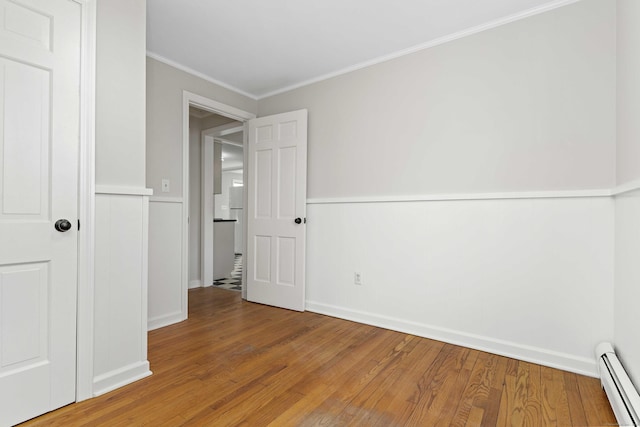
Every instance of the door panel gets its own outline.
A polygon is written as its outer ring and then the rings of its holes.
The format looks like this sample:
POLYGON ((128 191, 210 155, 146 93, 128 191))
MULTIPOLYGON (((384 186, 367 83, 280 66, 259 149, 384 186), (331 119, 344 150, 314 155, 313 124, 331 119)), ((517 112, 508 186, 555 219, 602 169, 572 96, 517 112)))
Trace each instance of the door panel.
POLYGON ((305 261, 306 171, 307 127, 307 110, 293 112, 255 119, 249 122, 248 153, 249 204, 248 209, 247 300, 300 311, 304 311, 305 261), (295 219, 300 218, 299 224, 295 219))
POLYGON ((0 376, 0 426, 12 425, 75 401, 77 258, 77 214, 80 76, 80 5, 70 0, 0 0, 0 237, 0 376), (74 226, 65 233, 54 230, 55 220, 67 218, 74 226))
POLYGON ((48 169, 49 160, 48 141, 50 103, 49 99, 50 85, 50 72, 13 61, 0 58, 0 81, 2 86, 0 90, 4 98, 3 112, 4 134, 1 139, 3 152, 1 181, 2 179, 1 216, 12 215, 33 220, 35 216, 45 220, 48 216, 49 200, 48 181, 50 177, 48 169))

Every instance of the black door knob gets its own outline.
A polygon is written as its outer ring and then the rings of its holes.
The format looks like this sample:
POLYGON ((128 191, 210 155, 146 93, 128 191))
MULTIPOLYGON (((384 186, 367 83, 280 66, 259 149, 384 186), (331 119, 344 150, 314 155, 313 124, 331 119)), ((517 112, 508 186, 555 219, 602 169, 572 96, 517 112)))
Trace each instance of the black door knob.
POLYGON ((70 222, 66 219, 59 219, 55 224, 55 229, 60 232, 65 232, 71 229, 72 226, 70 222))
POLYGON ((302 223, 302 219, 298 217, 299 218, 297 218, 293 221, 297 224, 301 224, 302 223))

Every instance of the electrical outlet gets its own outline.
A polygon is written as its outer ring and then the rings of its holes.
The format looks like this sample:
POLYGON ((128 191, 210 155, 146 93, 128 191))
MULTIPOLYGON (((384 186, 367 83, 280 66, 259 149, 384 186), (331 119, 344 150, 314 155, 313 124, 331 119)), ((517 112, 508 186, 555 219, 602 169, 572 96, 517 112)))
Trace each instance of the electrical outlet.
POLYGON ((168 179, 162 179, 161 186, 161 191, 164 192, 170 192, 170 180, 168 179))
POLYGON ((359 272, 355 272, 354 275, 354 284, 357 285, 362 285, 362 274, 359 272))

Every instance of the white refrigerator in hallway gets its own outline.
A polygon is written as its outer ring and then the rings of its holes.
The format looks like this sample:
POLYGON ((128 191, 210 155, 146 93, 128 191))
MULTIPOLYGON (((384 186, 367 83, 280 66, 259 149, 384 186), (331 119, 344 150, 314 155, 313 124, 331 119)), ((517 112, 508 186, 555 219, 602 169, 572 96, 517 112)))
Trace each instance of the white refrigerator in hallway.
POLYGON ((243 187, 239 186, 233 187, 233 186, 229 188, 229 201, 230 219, 235 219, 235 233, 234 238, 235 243, 234 252, 237 254, 242 253, 243 235, 243 187))

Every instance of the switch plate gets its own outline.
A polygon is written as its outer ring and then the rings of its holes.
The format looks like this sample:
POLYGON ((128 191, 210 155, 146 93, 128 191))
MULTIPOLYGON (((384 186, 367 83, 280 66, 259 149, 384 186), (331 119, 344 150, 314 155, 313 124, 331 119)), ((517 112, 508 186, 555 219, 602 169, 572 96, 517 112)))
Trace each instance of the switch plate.
POLYGON ((362 274, 359 272, 354 272, 354 284, 357 285, 362 285, 362 274))
POLYGON ((167 193, 165 192, 170 192, 170 180, 168 179, 162 179, 161 187, 161 191, 167 193))

